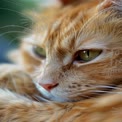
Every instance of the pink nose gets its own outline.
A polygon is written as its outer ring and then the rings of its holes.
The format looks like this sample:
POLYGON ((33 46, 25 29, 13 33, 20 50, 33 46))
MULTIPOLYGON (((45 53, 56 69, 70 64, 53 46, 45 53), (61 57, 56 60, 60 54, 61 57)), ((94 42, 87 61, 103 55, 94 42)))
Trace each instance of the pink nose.
POLYGON ((39 83, 43 88, 50 92, 50 90, 56 87, 57 85, 58 87, 58 83, 47 84, 43 84, 39 83))

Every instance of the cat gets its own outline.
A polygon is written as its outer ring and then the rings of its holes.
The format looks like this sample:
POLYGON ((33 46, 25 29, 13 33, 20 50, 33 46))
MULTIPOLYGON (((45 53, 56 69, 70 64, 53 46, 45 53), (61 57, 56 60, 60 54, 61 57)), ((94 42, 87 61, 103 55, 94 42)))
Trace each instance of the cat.
POLYGON ((9 121, 14 122, 43 122, 47 121, 52 122, 92 122, 122 122, 122 90, 121 86, 122 76, 122 61, 121 63, 122 51, 121 49, 122 45, 122 8, 121 10, 122 0, 106 0, 99 4, 98 0, 92 0, 94 1, 85 2, 79 5, 74 5, 64 8, 55 8, 49 12, 46 24, 47 28, 40 28, 43 24, 41 22, 42 15, 36 14, 35 17, 36 22, 30 35, 24 38, 19 50, 17 51, 15 55, 10 55, 20 64, 16 65, 4 65, 0 66, 0 87, 1 85, 0 93, 0 122, 5 122, 9 121), (16 55, 20 58, 16 60, 16 55))

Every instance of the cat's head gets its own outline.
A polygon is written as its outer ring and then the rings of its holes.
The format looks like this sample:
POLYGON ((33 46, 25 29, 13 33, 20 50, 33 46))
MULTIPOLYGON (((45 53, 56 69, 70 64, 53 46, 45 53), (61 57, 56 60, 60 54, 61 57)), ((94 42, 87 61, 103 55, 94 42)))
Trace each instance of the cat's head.
MULTIPOLYGON (((101 4, 97 6, 98 2, 85 3, 81 5, 74 7, 69 7, 64 13, 57 17, 48 30, 41 34, 38 28, 29 38, 25 38, 35 44, 30 44, 26 43, 22 44, 22 48, 25 62, 33 69, 31 66, 33 65, 36 69, 35 74, 36 74, 35 83, 37 85, 37 89, 47 98, 52 100, 61 101, 76 101, 92 97, 98 95, 102 93, 108 93, 112 90, 120 89, 116 86, 122 83, 122 78, 122 0, 106 0, 101 4)), ((37 26, 39 26, 37 21, 37 26)))

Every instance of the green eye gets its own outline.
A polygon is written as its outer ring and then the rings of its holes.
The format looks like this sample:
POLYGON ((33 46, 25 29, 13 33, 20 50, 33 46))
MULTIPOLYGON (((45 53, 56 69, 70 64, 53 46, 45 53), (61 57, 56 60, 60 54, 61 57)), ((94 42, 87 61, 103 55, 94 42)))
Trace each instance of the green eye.
POLYGON ((38 46, 34 46, 33 49, 33 51, 38 57, 42 58, 46 58, 46 53, 44 49, 38 46))
POLYGON ((94 59, 98 56, 99 56, 102 51, 100 50, 81 50, 80 52, 79 50, 76 54, 75 60, 80 62, 83 63, 90 61, 94 59))

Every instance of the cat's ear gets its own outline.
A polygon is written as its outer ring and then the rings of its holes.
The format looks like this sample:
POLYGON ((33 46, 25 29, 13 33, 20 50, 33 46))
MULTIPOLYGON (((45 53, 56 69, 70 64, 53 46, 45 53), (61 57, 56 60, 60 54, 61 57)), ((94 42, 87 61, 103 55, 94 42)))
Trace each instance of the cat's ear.
POLYGON ((111 7, 115 8, 119 8, 117 9, 122 10, 122 0, 104 0, 103 2, 99 4, 97 8, 99 12, 100 11, 111 7))

